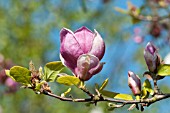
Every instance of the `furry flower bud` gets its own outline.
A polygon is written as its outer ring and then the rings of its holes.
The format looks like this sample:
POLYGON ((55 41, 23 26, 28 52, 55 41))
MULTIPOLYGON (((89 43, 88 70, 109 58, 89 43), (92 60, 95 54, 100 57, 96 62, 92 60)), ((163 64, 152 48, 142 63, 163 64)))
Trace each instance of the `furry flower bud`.
POLYGON ((150 72, 155 72, 156 71, 158 66, 159 66, 160 62, 160 58, 158 52, 156 48, 153 44, 149 42, 146 46, 145 50, 144 51, 144 57, 147 65, 150 72))
POLYGON ((128 84, 130 88, 135 96, 138 95, 140 95, 141 91, 141 82, 139 76, 138 78, 138 74, 137 76, 134 72, 130 71, 128 71, 128 84))

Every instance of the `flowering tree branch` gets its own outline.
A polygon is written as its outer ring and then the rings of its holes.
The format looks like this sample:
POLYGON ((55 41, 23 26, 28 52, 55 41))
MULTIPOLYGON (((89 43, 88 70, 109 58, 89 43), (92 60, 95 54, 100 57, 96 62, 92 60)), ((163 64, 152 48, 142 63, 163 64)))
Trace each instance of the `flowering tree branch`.
POLYGON ((139 20, 146 21, 151 21, 155 22, 160 21, 165 19, 170 18, 170 15, 160 16, 162 17, 158 16, 152 16, 150 15, 146 16, 148 15, 143 15, 141 14, 137 15, 133 13, 129 14, 134 18, 139 20))
MULTIPOLYGON (((82 99, 78 98, 80 99, 68 98, 59 96, 44 90, 43 93, 44 94, 49 96, 52 97, 56 98, 63 101, 78 102, 84 102, 97 103, 103 101, 110 102, 119 103, 122 105, 113 106, 117 108, 122 107, 125 105, 134 104, 139 104, 143 106, 147 106, 147 107, 156 102, 170 97, 170 93, 162 94, 157 94, 150 98, 138 100, 126 100, 114 99, 108 98, 101 96, 97 96, 100 97, 96 99, 94 98, 88 98, 82 99)), ((93 97, 95 97, 94 95, 93 97)))
POLYGON ((162 79, 169 75, 170 75, 170 65, 164 63, 161 59, 157 49, 150 41, 146 46, 144 50, 144 56, 148 70, 143 75, 147 78, 142 84, 138 75, 131 71, 128 71, 128 85, 131 90, 133 95, 125 94, 104 90, 108 83, 108 79, 105 80, 99 88, 99 84, 95 84, 95 94, 91 93, 87 88, 85 82, 91 79, 94 75, 98 73, 102 70, 104 63, 100 62, 105 52, 105 44, 101 36, 96 30, 92 31, 85 27, 82 27, 74 32, 66 28, 63 28, 60 33, 60 38, 61 42, 60 53, 61 61, 56 61, 47 63, 44 68, 40 67, 37 71, 32 62, 31 61, 29 65, 29 69, 19 66, 13 66, 10 70, 6 70, 6 74, 14 80, 20 83, 26 88, 32 89, 36 94, 43 94, 63 101, 78 102, 84 102, 97 105, 97 103, 102 101, 109 102, 108 105, 111 111, 115 108, 120 108, 126 105, 131 105, 128 110, 135 108, 139 109, 138 105, 141 107, 140 111, 143 111, 145 106, 149 107, 148 106, 156 102, 170 97, 169 93, 165 94, 161 92, 157 85, 157 81, 162 79), (88 98, 75 98, 71 95, 68 97, 71 91, 71 88, 61 94, 60 96, 53 93, 52 94, 51 87, 49 86, 49 82, 58 82, 59 84, 63 84, 69 86, 75 86, 89 96, 88 98), (69 68, 75 76, 70 76, 63 71, 64 68, 69 68), (150 81, 154 81, 154 88, 152 88, 150 81))

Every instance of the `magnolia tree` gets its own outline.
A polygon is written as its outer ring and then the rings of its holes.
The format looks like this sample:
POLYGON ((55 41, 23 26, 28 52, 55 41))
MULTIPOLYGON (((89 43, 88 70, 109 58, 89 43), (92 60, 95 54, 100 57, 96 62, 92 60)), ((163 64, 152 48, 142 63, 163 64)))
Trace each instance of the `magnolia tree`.
POLYGON ((163 79, 165 76, 170 75, 170 65, 164 63, 160 56, 156 47, 149 41, 144 50, 144 56, 146 63, 149 69, 142 74, 146 79, 142 84, 139 77, 134 72, 130 71, 127 72, 128 79, 127 82, 131 91, 132 91, 133 95, 127 94, 122 94, 118 92, 113 92, 105 90, 104 89, 108 83, 108 79, 106 79, 100 87, 97 83, 94 86, 95 93, 92 93, 86 86, 86 81, 90 80, 92 77, 101 71, 105 63, 100 61, 104 55, 105 51, 105 44, 100 34, 96 30, 92 31, 85 27, 82 27, 74 32, 66 28, 63 28, 60 33, 60 40, 61 44, 60 49, 60 57, 61 61, 56 61, 47 63, 43 68, 35 69, 34 64, 30 61, 29 69, 19 66, 13 66, 10 70, 6 70, 6 74, 10 77, 15 81, 23 85, 22 87, 31 89, 37 94, 43 94, 63 101, 80 102, 84 102, 88 105, 92 104, 97 105, 98 102, 106 101, 108 104, 109 110, 112 110, 116 108, 120 108, 126 105, 129 106, 128 110, 131 110, 135 108, 142 111, 144 110, 144 107, 148 107, 152 104, 156 102, 170 97, 170 93, 162 93, 157 84, 157 81, 163 79), (61 94, 54 94, 50 87, 49 82, 58 82, 59 84, 63 84, 68 86, 72 86, 72 85, 81 90, 88 95, 88 98, 75 98, 71 93, 71 88, 61 94), (63 71, 64 68, 68 68, 72 71, 73 75, 69 75, 63 71), (153 82, 154 86, 152 87, 150 82, 153 82))

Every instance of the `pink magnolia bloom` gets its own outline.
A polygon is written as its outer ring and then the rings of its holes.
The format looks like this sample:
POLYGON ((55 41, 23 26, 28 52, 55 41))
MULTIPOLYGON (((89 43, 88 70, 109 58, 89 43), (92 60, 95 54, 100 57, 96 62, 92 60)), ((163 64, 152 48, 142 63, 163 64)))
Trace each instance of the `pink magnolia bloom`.
POLYGON ((149 71, 154 72, 158 69, 157 68, 160 63, 160 59, 157 49, 153 44, 149 42, 146 46, 146 47, 144 51, 144 57, 149 70, 149 71))
POLYGON ((71 30, 64 28, 61 30, 60 35, 61 46, 60 47, 60 56, 61 60, 63 63, 64 64, 79 78, 84 81, 88 80, 94 75, 101 71, 102 67, 103 67, 103 63, 99 63, 102 58, 105 52, 105 44, 99 33, 95 30, 93 31, 95 32, 90 31, 89 29, 85 27, 82 27, 80 28, 74 32, 71 31, 71 30))
POLYGON ((135 96, 138 95, 140 95, 141 91, 141 82, 139 76, 138 78, 138 74, 137 76, 134 72, 128 71, 128 84, 132 91, 135 96))

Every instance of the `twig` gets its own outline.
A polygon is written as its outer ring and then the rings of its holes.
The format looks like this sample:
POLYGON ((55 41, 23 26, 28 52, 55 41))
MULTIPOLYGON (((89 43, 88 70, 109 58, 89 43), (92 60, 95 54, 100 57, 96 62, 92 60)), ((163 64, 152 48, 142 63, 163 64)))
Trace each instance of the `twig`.
POLYGON ((137 19, 145 21, 159 21, 170 17, 170 15, 166 15, 161 17, 157 16, 151 16, 147 15, 149 16, 140 15, 136 15, 132 13, 131 12, 131 16, 137 19))
POLYGON ((79 88, 81 89, 81 90, 87 94, 92 98, 95 96, 84 86, 83 86, 79 88))
POLYGON ((109 98, 101 97, 97 100, 92 99, 94 98, 77 99, 62 97, 49 92, 45 90, 44 89, 43 94, 44 94, 58 99, 64 101, 79 102, 92 102, 93 104, 94 100, 96 102, 104 101, 117 103, 121 103, 123 105, 121 106, 132 104, 140 104, 144 103, 147 107, 148 106, 156 102, 170 97, 170 93, 164 94, 157 94, 150 98, 149 98, 142 100, 143 99, 139 100, 122 100, 109 98))
POLYGON ((56 98, 60 100, 65 101, 78 102, 91 102, 92 99, 91 98, 83 99, 76 99, 63 97, 56 95, 45 90, 43 90, 43 94, 56 98))

